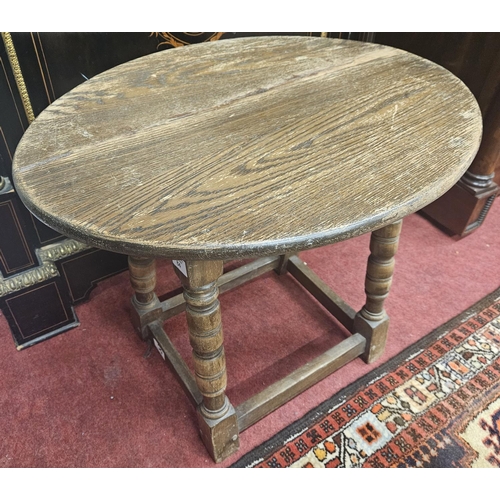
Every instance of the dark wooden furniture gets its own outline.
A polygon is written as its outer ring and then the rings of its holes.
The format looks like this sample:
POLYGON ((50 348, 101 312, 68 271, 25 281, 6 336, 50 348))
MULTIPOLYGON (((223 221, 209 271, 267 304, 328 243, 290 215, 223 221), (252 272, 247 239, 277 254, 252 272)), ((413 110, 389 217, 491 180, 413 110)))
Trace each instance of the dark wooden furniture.
POLYGON ((328 374, 358 356, 371 363, 384 349, 389 321, 383 305, 389 291, 402 219, 439 197, 460 178, 476 154, 481 138, 481 117, 477 103, 463 83, 441 67, 403 51, 373 44, 320 38, 256 37, 192 46, 145 57, 114 68, 77 87, 45 110, 24 135, 16 152, 13 167, 15 184, 25 204, 40 219, 62 233, 97 247, 127 254, 133 290, 133 321, 142 339, 152 338, 179 375, 197 408, 202 438, 213 459, 220 462, 238 448, 240 432, 328 374), (218 294, 272 269, 279 273, 289 272, 353 333, 349 338, 235 409, 225 396, 226 376, 222 327, 218 294), (357 313, 332 291, 299 259, 297 252, 346 239, 372 231, 366 279, 366 304, 357 313), (193 377, 162 328, 163 320, 185 310, 196 371, 193 377), (171 258, 185 293, 162 302, 155 295, 155 258, 171 258), (259 256, 255 261, 223 275, 223 261, 259 256))

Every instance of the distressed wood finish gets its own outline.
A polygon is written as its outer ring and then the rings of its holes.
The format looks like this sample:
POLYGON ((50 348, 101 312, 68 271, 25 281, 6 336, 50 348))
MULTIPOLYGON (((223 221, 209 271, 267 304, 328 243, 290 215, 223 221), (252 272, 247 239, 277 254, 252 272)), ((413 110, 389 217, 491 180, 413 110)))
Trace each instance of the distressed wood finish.
POLYGON ((383 352, 389 320, 382 305, 389 291, 402 217, 425 206, 452 186, 464 173, 478 149, 481 133, 481 116, 475 100, 463 83, 439 66, 399 50, 377 45, 341 40, 288 37, 267 37, 224 41, 171 50, 129 62, 93 78, 54 103, 34 121, 16 151, 13 170, 18 191, 29 208, 46 223, 65 234, 99 247, 128 254, 133 297, 133 322, 144 340, 151 338, 175 370, 197 408, 201 437, 216 463, 238 450, 240 431, 359 355, 370 363, 383 352), (350 337, 234 409, 225 394, 227 379, 218 294, 274 269, 278 275, 288 272, 352 333, 350 337), (294 254, 301 250, 338 241, 372 230, 371 249, 366 278, 366 304, 357 314, 294 254), (193 376, 164 331, 160 323, 185 309, 195 367, 193 376), (161 302, 155 296, 155 257, 172 258, 184 292, 161 302), (264 256, 257 261, 223 275, 223 260, 264 256))
POLYGON ((198 406, 198 418, 202 438, 210 454, 215 461, 220 462, 239 448, 239 439, 236 412, 225 394, 227 382, 223 337, 217 280, 223 274, 223 261, 186 261, 181 268, 173 266, 184 288, 184 297, 186 304, 186 314, 194 363, 195 380, 203 399, 198 406))
POLYGON ((203 401, 203 396, 199 390, 195 380, 189 368, 165 332, 159 321, 154 321, 148 324, 148 329, 151 335, 156 341, 162 356, 172 367, 186 391, 193 404, 200 405, 203 401))
POLYGON ((131 301, 132 307, 132 321, 141 339, 146 340, 149 336, 149 332, 147 328, 148 323, 157 319, 162 312, 160 303, 155 293, 156 279, 156 261, 148 257, 142 257, 128 256, 128 262, 130 282, 134 291, 131 301))
POLYGON ((149 258, 142 258, 131 256, 128 259, 130 281, 135 293, 134 300, 141 308, 149 308, 156 300, 155 290, 156 282, 156 260, 149 258))
POLYGON ((221 41, 165 51, 128 62, 92 78, 53 103, 32 124, 18 146, 13 163, 14 180, 20 196, 33 213, 56 230, 97 247, 139 256, 221 260, 257 255, 276 255, 331 243, 382 227, 425 206, 449 189, 463 175, 478 149, 481 133, 481 116, 475 99, 461 81, 438 65, 395 48, 353 41, 302 37, 257 37, 221 41))
POLYGON ((395 264, 395 255, 397 251, 402 220, 373 232, 371 236, 370 245, 371 252, 368 261, 365 284, 366 302, 354 319, 353 331, 361 333, 367 340, 365 352, 362 357, 368 364, 374 361, 384 352, 389 324, 389 319, 384 308, 384 303, 389 293, 395 264))
POLYGON ((236 408, 239 430, 242 431, 313 385, 360 355, 364 352, 366 340, 361 334, 355 334, 340 343, 299 368, 279 381, 269 386, 260 393, 247 400, 236 408))
MULTIPOLYGON (((276 268, 280 261, 280 257, 263 257, 252 262, 241 266, 233 270, 223 274, 217 281, 219 293, 223 293, 231 290, 251 280, 276 268)), ((161 318, 164 321, 184 311, 185 309, 185 300, 183 294, 178 294, 161 302, 162 311, 161 318)))

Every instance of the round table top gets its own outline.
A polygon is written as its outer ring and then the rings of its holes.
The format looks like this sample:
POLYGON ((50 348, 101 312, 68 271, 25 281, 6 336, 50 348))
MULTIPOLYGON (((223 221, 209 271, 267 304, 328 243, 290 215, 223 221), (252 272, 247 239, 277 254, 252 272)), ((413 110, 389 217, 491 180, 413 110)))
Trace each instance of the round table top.
POLYGON ((122 64, 90 79, 51 104, 29 127, 18 146, 13 163, 13 179, 20 198, 39 219, 61 233, 100 248, 135 255, 186 259, 230 259, 297 251, 338 241, 382 227, 424 207, 452 187, 469 167, 481 142, 482 122, 477 102, 464 84, 444 68, 407 52, 381 45, 335 39, 275 36, 230 39, 163 51, 122 64))

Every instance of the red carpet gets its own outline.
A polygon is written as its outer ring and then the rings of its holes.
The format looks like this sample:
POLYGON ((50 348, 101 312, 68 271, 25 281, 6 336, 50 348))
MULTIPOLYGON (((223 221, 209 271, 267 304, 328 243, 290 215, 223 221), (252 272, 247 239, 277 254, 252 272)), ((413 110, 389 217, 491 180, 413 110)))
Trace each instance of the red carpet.
MULTIPOLYGON (((403 227, 393 287, 386 304, 391 323, 387 351, 377 363, 368 365, 357 359, 242 433, 240 451, 218 466, 213 464, 197 435, 195 412, 172 374, 155 350, 148 359, 143 357, 146 349, 131 328, 128 317, 130 289, 126 273, 103 282, 94 291, 90 302, 76 308, 82 326, 21 352, 17 352, 4 318, 0 318, 0 462, 3 467, 226 467, 355 380, 372 370, 499 287, 500 233, 497 229, 500 218, 500 204, 496 201, 483 226, 469 237, 457 241, 445 235, 418 215, 408 216, 403 227)), ((291 277, 271 274, 221 296, 228 370, 228 395, 235 405, 339 340, 344 335, 327 314, 291 277)), ((302 258, 356 310, 363 304, 363 285, 369 239, 366 235, 350 241, 302 253, 302 258)), ((189 359, 189 349, 184 318, 180 315, 165 324, 179 350, 189 359)), ((179 285, 168 262, 160 263, 159 295, 179 285)))

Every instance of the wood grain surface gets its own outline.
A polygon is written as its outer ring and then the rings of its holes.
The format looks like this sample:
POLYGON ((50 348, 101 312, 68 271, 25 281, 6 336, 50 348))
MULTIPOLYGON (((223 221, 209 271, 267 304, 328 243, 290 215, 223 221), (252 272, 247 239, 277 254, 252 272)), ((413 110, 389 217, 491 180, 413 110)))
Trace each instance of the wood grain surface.
POLYGON ((97 247, 134 255, 189 259, 226 259, 297 251, 331 243, 382 227, 424 207, 449 189, 466 170, 479 148, 482 126, 481 115, 475 99, 462 82, 440 66, 400 50, 384 46, 346 40, 281 36, 234 39, 200 44, 156 53, 124 64, 96 76, 57 100, 37 117, 20 142, 13 162, 13 178, 19 194, 29 209, 45 223, 64 234, 97 247))

